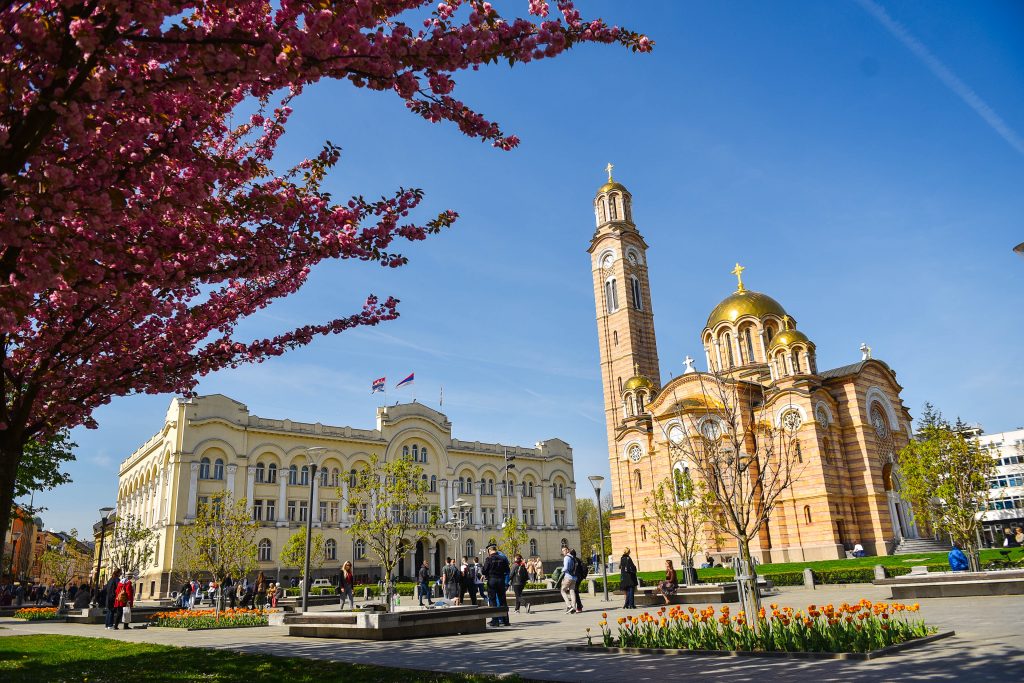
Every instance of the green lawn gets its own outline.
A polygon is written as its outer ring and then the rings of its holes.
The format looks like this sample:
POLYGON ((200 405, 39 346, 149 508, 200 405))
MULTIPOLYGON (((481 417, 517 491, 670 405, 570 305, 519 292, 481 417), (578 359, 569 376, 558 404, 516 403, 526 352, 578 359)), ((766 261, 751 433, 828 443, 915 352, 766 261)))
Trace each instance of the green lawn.
POLYGON ((0 636, 0 679, 6 683, 51 683, 77 681, 124 683, 128 681, 166 682, 203 681, 222 682, 284 681, 300 683, 326 683, 334 681, 348 683, 391 683, 499 681, 491 676, 437 673, 364 665, 272 656, 132 643, 111 639, 48 635, 0 636))

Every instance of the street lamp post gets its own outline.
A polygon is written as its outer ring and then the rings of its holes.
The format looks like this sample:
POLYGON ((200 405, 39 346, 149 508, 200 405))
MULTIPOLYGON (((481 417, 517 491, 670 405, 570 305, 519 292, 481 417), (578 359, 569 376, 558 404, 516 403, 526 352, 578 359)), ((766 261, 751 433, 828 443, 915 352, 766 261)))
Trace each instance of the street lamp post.
POLYGON ((607 569, 607 559, 605 556, 605 544, 603 530, 603 517, 601 499, 601 487, 605 477, 598 475, 593 475, 588 478, 595 491, 597 502, 597 508, 599 516, 598 523, 601 548, 600 558, 602 567, 603 587, 604 601, 608 603, 609 599, 607 569))
POLYGON ((99 575, 102 564, 105 534, 105 531, 108 524, 110 513, 114 511, 114 507, 104 507, 99 510, 101 517, 101 529, 98 558, 93 585, 93 604, 98 606, 99 582, 99 575))
POLYGON ((14 568, 16 553, 16 546, 18 541, 22 534, 22 532, 18 532, 12 531, 11 535, 12 537, 12 548, 9 572, 11 579, 11 584, 13 585, 16 579, 14 572, 14 568))
POLYGON ((449 508, 450 512, 449 521, 444 524, 444 526, 448 532, 450 537, 454 541, 459 541, 461 530, 466 527, 468 511, 471 505, 459 496, 449 508))
POLYGON ((319 459, 327 449, 323 447, 311 447, 306 450, 306 454, 311 466, 311 472, 309 502, 309 509, 307 515, 304 567, 301 610, 304 614, 307 610, 307 601, 310 584, 310 562, 312 523, 314 501, 313 497, 319 463, 319 459))

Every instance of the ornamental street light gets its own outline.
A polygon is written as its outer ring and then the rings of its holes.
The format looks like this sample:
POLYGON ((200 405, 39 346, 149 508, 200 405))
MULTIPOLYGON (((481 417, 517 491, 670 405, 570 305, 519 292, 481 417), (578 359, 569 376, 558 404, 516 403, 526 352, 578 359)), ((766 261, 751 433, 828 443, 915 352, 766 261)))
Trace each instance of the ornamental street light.
POLYGON ((472 506, 459 496, 449 508, 450 512, 449 519, 444 525, 452 541, 459 541, 461 530, 465 528, 468 522, 468 510, 472 506))
POLYGON ((302 585, 302 599, 301 610, 304 614, 307 610, 307 601, 310 584, 310 562, 312 523, 314 500, 314 490, 317 478, 317 469, 326 447, 312 447, 305 450, 311 469, 309 500, 309 506, 307 516, 305 547, 304 570, 302 585))
POLYGON ((607 560, 605 556, 605 544, 603 530, 603 517, 601 499, 601 486, 605 478, 600 475, 591 475, 588 478, 595 491, 597 502, 597 508, 599 516, 598 522, 601 548, 600 558, 602 567, 603 585, 604 601, 608 603, 609 599, 607 569, 607 560))
POLYGON ((99 579, 99 575, 102 564, 104 546, 105 532, 108 525, 110 514, 116 509, 112 507, 104 507, 99 510, 101 517, 101 528, 98 559, 93 584, 93 605, 98 607, 99 579))

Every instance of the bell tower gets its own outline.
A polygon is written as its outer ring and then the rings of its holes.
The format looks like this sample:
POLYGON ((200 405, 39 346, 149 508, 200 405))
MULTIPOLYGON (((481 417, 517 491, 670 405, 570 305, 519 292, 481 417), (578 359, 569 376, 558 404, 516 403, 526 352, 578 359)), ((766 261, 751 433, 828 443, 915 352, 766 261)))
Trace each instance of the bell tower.
POLYGON ((608 181, 598 189, 594 202, 596 229, 588 249, 591 259, 603 390, 614 497, 619 502, 622 482, 615 481, 617 473, 616 460, 622 457, 616 439, 624 421, 643 412, 643 402, 629 390, 638 384, 631 379, 640 378, 648 380, 644 393, 647 401, 661 389, 660 374, 646 256, 648 246, 633 222, 630 192, 612 178, 612 164, 607 164, 608 181))

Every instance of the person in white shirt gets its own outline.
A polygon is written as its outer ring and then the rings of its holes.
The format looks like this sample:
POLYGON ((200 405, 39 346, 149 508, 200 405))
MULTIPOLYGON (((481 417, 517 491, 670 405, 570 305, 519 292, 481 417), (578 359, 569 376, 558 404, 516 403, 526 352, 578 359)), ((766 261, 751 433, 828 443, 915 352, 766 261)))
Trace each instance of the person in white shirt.
POLYGON ((566 612, 572 614, 576 614, 577 594, 574 562, 574 558, 570 554, 569 548, 563 546, 562 551, 563 556, 562 575, 560 582, 561 588, 561 593, 566 604, 566 612))

